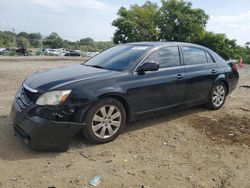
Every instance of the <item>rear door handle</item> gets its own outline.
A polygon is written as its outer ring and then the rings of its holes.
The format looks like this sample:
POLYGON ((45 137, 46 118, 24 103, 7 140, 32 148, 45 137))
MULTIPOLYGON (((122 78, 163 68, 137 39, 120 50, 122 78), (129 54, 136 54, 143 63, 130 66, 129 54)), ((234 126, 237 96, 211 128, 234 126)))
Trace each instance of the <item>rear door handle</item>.
POLYGON ((183 79, 184 75, 182 74, 178 74, 177 77, 177 79, 180 79, 178 80, 183 79))
POLYGON ((212 75, 213 74, 216 74, 217 72, 217 70, 211 70, 212 75))

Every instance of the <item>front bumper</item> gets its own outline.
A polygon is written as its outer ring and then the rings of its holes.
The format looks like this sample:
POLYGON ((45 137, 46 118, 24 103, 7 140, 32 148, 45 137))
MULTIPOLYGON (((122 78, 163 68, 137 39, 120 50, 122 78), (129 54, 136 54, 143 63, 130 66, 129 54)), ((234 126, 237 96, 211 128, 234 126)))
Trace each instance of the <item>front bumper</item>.
POLYGON ((22 111, 18 108, 15 101, 14 101, 11 112, 11 116, 13 121, 13 125, 15 133, 19 138, 33 150, 48 151, 66 151, 69 145, 70 139, 83 128, 84 124, 73 123, 69 122, 58 122, 45 119, 41 118, 42 117, 34 116, 30 117, 28 114, 29 108, 22 111))

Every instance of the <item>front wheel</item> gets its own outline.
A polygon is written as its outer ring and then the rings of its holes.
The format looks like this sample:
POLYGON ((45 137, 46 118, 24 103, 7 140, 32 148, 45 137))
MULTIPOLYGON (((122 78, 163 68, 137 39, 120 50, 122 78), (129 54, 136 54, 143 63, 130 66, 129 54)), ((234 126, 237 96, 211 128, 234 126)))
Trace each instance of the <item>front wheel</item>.
POLYGON ((88 140, 94 143, 106 143, 111 141, 115 139, 119 134, 125 125, 126 121, 126 113, 124 108, 122 104, 117 100, 113 98, 106 98, 99 101, 93 105, 87 113, 85 118, 86 126, 83 130, 83 133, 88 140))
POLYGON ((224 104, 227 96, 227 90, 226 86, 223 82, 219 82, 215 84, 210 94, 209 99, 207 103, 207 107, 212 110, 217 110, 221 108, 224 104))

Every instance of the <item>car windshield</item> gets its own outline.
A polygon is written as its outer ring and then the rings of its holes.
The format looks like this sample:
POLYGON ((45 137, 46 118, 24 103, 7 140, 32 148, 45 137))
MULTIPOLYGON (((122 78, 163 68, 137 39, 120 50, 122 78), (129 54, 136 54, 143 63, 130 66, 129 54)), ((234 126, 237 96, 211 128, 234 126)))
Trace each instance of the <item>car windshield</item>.
POLYGON ((124 71, 128 69, 131 64, 132 64, 146 53, 150 48, 149 46, 141 46, 125 45, 121 45, 109 49, 105 51, 94 57, 85 63, 86 66, 90 66, 98 68, 113 70, 118 71, 124 71))

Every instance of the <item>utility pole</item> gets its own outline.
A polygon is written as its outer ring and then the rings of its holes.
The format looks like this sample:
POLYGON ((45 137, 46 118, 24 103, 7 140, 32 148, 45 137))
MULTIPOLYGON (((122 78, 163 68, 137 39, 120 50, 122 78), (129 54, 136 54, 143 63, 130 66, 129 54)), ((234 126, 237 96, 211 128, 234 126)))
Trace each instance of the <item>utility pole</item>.
POLYGON ((15 28, 13 28, 13 42, 16 47, 16 39, 15 28))

